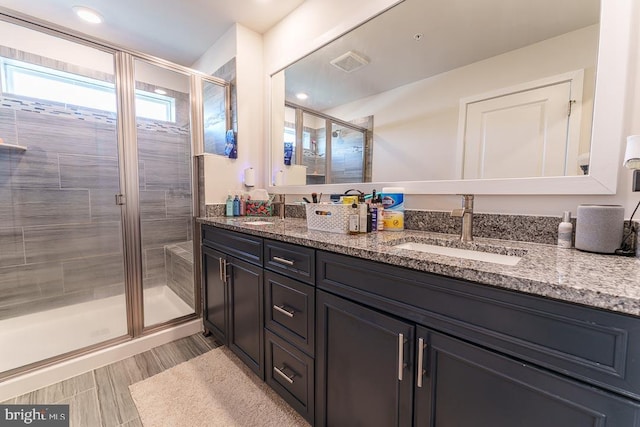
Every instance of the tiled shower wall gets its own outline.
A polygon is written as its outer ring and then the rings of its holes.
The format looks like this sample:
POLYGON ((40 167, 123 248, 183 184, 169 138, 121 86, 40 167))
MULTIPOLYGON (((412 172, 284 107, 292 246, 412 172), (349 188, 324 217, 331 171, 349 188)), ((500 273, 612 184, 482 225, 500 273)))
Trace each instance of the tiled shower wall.
MULTIPOLYGON (((0 101, 0 136, 6 144, 26 145, 27 151, 22 152, 0 147, 0 319, 124 293, 120 209, 113 201, 119 187, 115 116, 109 113, 74 109, 67 106, 3 97, 0 101)), ((165 124, 139 121, 138 130, 141 214, 145 287, 165 284, 164 245, 191 240, 191 166, 188 130, 165 124)))

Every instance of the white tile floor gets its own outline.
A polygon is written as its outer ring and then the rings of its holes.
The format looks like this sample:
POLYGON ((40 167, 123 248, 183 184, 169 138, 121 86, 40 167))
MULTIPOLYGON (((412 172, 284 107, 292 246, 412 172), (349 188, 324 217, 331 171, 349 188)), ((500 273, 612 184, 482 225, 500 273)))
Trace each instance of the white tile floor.
MULTIPOLYGON (((0 372, 12 369, 127 334, 127 324, 124 294, 112 297, 54 309, 0 321, 0 372)), ((144 299, 145 325, 147 326, 167 321, 171 319, 192 313, 194 311, 166 286, 145 290, 144 299)))

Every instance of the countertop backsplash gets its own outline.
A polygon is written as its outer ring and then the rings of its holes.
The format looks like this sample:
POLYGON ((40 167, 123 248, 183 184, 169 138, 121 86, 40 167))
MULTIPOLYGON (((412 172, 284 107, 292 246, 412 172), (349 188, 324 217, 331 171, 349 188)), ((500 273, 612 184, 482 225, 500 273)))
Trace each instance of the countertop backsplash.
MULTIPOLYGON (((476 237, 556 245, 557 241, 558 227, 562 219, 560 214, 556 217, 544 216, 500 214, 474 213, 473 234, 476 237)), ((405 229, 412 230, 451 234, 460 234, 461 220, 450 216, 448 211, 409 210, 405 211, 405 229)), ((286 218, 305 218, 305 206, 300 204, 288 204, 285 213, 286 218)), ((207 217, 224 216, 224 204, 208 204, 206 208, 207 217)), ((640 222, 636 220, 636 241, 640 243, 640 222)), ((575 234, 576 219, 572 217, 573 229, 575 234)))

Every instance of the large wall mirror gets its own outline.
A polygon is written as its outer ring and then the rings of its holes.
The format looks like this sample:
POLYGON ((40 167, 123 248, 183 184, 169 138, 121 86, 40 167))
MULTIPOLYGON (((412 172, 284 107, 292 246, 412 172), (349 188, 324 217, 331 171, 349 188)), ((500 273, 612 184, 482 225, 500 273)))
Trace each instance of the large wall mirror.
POLYGON ((616 188, 628 54, 631 0, 484 0, 476 3, 445 0, 405 0, 271 76, 271 169, 285 192, 309 192, 309 185, 328 192, 361 183, 404 185, 409 193, 548 194, 613 194, 616 188))

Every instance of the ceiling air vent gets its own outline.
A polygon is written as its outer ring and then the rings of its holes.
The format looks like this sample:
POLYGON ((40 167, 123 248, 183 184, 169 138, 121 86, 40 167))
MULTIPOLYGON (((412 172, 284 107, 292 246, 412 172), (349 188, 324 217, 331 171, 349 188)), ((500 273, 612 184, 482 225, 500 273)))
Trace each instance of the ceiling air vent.
POLYGON ((368 64, 369 62, 366 58, 352 51, 348 51, 348 52, 330 61, 331 65, 345 72, 350 73, 368 64))

